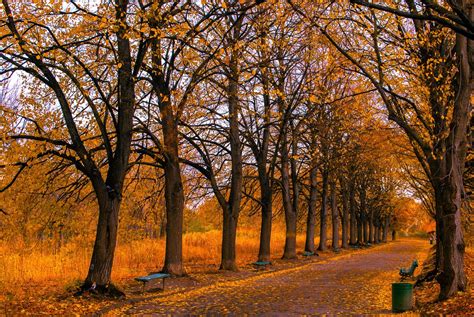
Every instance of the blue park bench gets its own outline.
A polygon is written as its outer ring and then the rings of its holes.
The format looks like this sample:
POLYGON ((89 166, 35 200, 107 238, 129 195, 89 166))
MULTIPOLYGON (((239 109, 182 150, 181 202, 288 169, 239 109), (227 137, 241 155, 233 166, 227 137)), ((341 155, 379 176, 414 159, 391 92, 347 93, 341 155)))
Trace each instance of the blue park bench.
POLYGON ((264 269, 267 267, 265 266, 271 265, 271 262, 267 261, 255 261, 257 262, 253 262, 252 264, 257 270, 260 269, 264 269))
POLYGON ((148 274, 150 275, 135 278, 135 280, 143 283, 142 290, 143 293, 145 291, 145 287, 147 283, 156 279, 162 279, 162 288, 164 291, 165 285, 165 279, 171 277, 171 275, 170 274, 162 273, 156 273, 152 274, 148 274))
POLYGON ((409 277, 413 277, 414 275, 415 268, 418 267, 418 261, 415 259, 409 268, 401 268, 399 272, 400 277, 401 275, 402 280, 409 277))

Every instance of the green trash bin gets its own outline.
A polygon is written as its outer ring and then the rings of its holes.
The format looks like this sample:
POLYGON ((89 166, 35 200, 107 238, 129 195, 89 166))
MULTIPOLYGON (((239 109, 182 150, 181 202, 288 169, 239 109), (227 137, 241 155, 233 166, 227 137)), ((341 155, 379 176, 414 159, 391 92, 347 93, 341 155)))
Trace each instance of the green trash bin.
POLYGON ((392 312, 403 312, 412 309, 413 288, 413 284, 409 283, 392 283, 392 312))

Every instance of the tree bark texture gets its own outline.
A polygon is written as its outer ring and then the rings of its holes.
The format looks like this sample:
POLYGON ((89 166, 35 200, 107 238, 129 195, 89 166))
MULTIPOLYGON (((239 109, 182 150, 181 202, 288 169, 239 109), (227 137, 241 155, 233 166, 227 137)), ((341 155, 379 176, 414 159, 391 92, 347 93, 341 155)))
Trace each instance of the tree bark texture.
POLYGON ((336 251, 339 247, 339 212, 337 206, 337 202, 336 181, 332 180, 330 185, 331 189, 331 200, 332 222, 332 248, 336 251))
POLYGON ((308 203, 308 210, 307 219, 306 234, 305 251, 310 252, 314 252, 315 250, 314 238, 315 232, 316 219, 317 197, 317 167, 315 164, 311 167, 310 174, 310 195, 308 203))
POLYGON ((328 189, 328 172, 325 168, 322 173, 322 188, 321 201, 320 224, 320 240, 318 250, 323 251, 327 250, 327 217, 328 193, 327 195, 328 189))
POLYGON ((340 181, 341 190, 342 204, 342 239, 341 248, 348 248, 349 236, 348 238, 349 226, 349 199, 348 195, 347 186, 343 184, 344 183, 340 181))

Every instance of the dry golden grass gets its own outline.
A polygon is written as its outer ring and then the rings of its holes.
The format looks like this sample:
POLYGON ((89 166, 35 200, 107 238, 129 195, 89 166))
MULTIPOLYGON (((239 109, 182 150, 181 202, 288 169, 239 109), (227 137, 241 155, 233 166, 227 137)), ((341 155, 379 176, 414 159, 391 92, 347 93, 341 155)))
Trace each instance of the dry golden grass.
MULTIPOLYGON (((59 291, 78 280, 85 278, 90 258, 91 247, 85 247, 78 243, 69 243, 61 248, 59 252, 54 253, 51 248, 31 248, 27 250, 18 246, 8 245, 0 245, 0 301, 10 298, 20 298, 37 294, 59 291)), ((161 268, 164 260, 165 243, 164 239, 152 240, 148 239, 123 243, 119 241, 116 252, 112 279, 120 284, 133 278, 161 268)), ((188 272, 200 272, 218 269, 220 259, 221 231, 216 230, 208 232, 185 234, 183 240, 183 248, 185 267, 188 272)), ((257 259, 259 244, 259 232, 242 228, 238 231, 237 244, 238 265, 243 266, 257 259)), ((272 233, 272 258, 280 258, 283 251, 285 237, 284 230, 278 229, 272 233)), ((297 237, 298 251, 302 250, 304 246, 304 235, 300 233, 297 237)))

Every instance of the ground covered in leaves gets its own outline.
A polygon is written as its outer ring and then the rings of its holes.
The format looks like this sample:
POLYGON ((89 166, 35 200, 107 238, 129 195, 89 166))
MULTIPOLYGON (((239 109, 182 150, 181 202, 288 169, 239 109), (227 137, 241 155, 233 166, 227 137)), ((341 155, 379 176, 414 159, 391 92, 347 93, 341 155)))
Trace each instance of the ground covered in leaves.
MULTIPOLYGON (((415 289, 416 306, 416 311, 431 315, 453 315, 457 316, 462 315, 473 315, 474 307, 474 294, 470 285, 468 286, 468 290, 465 292, 460 292, 454 297, 442 302, 437 301, 437 296, 439 292, 439 285, 434 281, 424 283, 422 286, 415 289)), ((474 250, 471 248, 467 248, 465 258, 465 270, 470 284, 474 281, 474 250)))
MULTIPOLYGON (((404 239, 399 241, 358 250, 344 250, 337 254, 330 251, 322 253, 319 257, 302 257, 293 261, 274 260, 270 268, 263 271, 257 271, 250 265, 241 268, 240 272, 220 272, 213 268, 205 269, 201 268, 200 273, 189 272, 189 276, 167 280, 166 290, 162 291, 152 287, 148 292, 141 293, 141 286, 131 281, 123 286, 127 295, 125 299, 107 300, 96 298, 92 293, 78 298, 69 293, 29 298, 25 300, 4 302, 4 312, 7 315, 30 314, 51 314, 66 315, 102 314, 110 316, 129 314, 145 315, 150 314, 162 315, 173 314, 208 314, 217 315, 229 313, 238 315, 245 314, 260 314, 283 315, 354 313, 359 314, 389 314, 391 307, 391 283, 399 280, 398 269, 403 266, 409 266, 412 260, 416 258, 422 263, 430 246, 426 240, 404 239)), ((440 303, 433 303, 438 291, 431 284, 416 290, 417 304, 414 314, 432 312, 436 313, 447 312, 459 314, 468 314, 472 300, 470 292, 461 294, 451 301, 440 303)), ((468 273, 472 276, 469 256, 468 273)), ((156 286, 162 285, 158 281, 156 286)))

